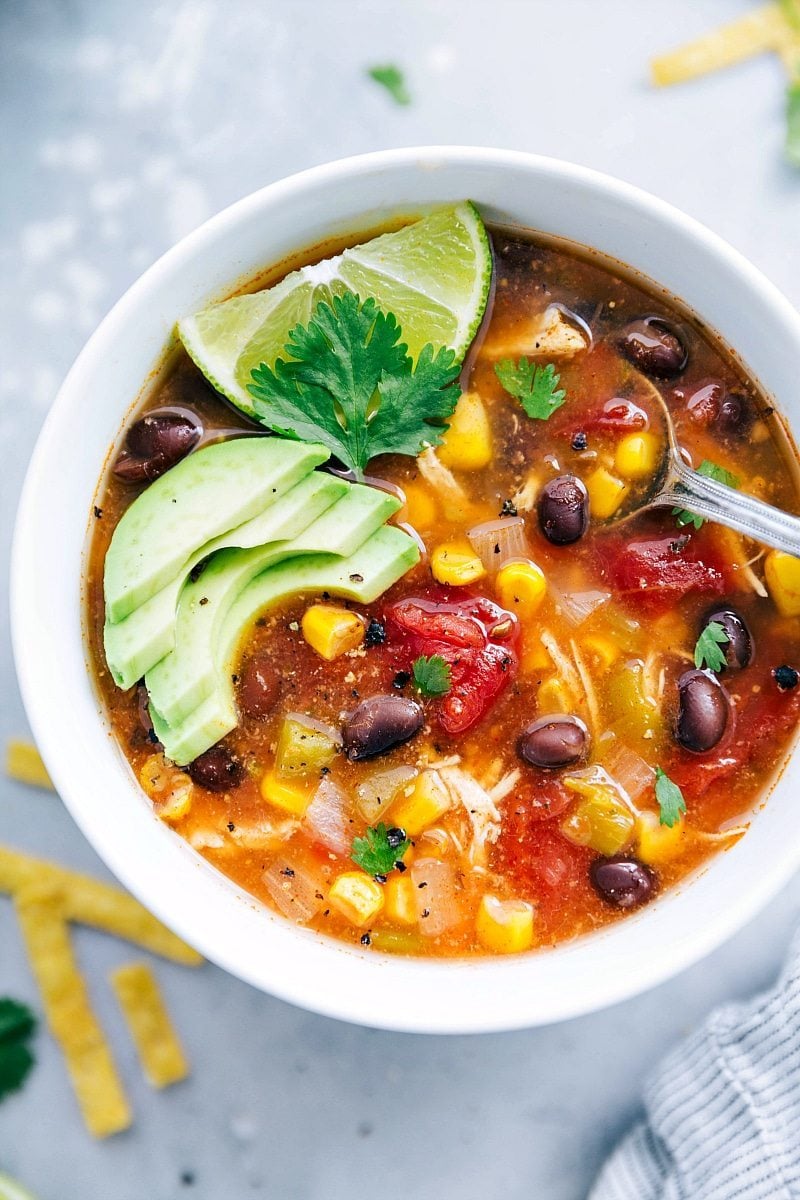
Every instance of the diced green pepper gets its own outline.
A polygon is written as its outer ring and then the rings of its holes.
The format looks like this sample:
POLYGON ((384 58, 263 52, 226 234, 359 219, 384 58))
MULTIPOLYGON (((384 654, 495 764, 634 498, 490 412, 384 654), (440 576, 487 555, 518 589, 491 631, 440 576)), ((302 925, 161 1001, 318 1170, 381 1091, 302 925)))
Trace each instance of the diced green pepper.
POLYGON ((607 685, 607 708, 609 728, 622 740, 634 745, 643 739, 653 740, 663 731, 663 720, 655 703, 646 693, 643 661, 635 658, 615 667, 609 675, 607 685))
POLYGON ((287 714, 281 727, 276 750, 275 771, 278 776, 285 778, 304 777, 320 773, 324 768, 329 767, 341 745, 341 737, 334 728, 303 714, 287 714))
POLYGON ((563 782, 568 789, 578 794, 580 798, 575 806, 560 824, 561 831, 567 839, 578 845, 588 846, 604 856, 616 855, 632 842, 635 825, 635 817, 630 807, 621 796, 603 769, 595 767, 583 776, 575 775, 563 777, 563 782))

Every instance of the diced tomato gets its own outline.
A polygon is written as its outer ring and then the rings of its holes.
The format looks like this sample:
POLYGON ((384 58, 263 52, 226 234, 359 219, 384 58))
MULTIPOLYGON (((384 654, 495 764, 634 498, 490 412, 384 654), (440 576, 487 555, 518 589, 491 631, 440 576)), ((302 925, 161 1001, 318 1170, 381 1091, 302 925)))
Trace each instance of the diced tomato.
POLYGON ((606 401, 601 408, 589 413, 575 428, 575 433, 579 430, 589 433, 595 431, 604 431, 621 433, 638 431, 647 428, 650 419, 646 411, 629 399, 615 397, 606 401))
POLYGON ((443 729, 450 734, 464 733, 485 715, 513 677, 517 668, 518 623, 515 616, 484 597, 466 596, 451 600, 449 592, 431 593, 435 598, 416 598, 401 600, 389 606, 384 614, 390 647, 397 651, 399 663, 407 670, 418 656, 440 655, 451 667, 451 686, 448 694, 432 702, 443 729))
POLYGON ((637 600, 672 603, 693 590, 717 595, 725 590, 726 582, 723 563, 718 558, 710 539, 675 531, 675 535, 649 539, 639 539, 624 543, 605 543, 602 560, 604 571, 611 585, 618 594, 636 595, 637 600))
POLYGON ((513 878, 527 895, 532 895, 540 899, 550 896, 556 901, 574 889, 583 889, 588 885, 588 865, 597 854, 587 848, 574 845, 563 836, 555 820, 541 820, 541 810, 532 800, 514 795, 504 804, 501 832, 492 854, 492 868, 513 878))

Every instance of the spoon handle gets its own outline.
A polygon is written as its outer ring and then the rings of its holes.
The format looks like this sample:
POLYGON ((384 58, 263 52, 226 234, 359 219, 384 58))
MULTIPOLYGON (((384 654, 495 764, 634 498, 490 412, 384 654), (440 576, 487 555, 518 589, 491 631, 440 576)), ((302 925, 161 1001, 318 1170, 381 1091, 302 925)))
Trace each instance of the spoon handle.
POLYGON ((800 517, 790 514, 700 474, 686 466, 678 457, 673 457, 665 484, 653 502, 658 505, 672 505, 729 527, 755 540, 800 558, 800 517))

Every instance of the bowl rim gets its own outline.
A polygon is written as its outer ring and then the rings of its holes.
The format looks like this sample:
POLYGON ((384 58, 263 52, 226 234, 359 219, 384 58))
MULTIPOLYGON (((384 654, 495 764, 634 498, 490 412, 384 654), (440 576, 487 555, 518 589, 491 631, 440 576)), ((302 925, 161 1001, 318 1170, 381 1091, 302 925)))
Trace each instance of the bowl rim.
MULTIPOLYGON (((66 409, 78 382, 143 297, 156 294, 166 278, 190 263, 207 243, 269 205, 292 204, 292 199, 340 180, 426 164, 533 172, 554 182, 571 181, 611 200, 645 211, 656 224, 678 230, 727 264, 765 304, 796 347, 800 350, 800 316, 777 288, 739 252, 705 226, 656 196, 591 168, 519 151, 462 146, 424 146, 382 151, 335 160, 275 181, 226 207, 163 254, 122 295, 86 343, 66 377, 40 431, 20 496, 11 554, 11 622, 13 651, 22 697, 36 742, 62 799, 89 842, 122 883, 154 913, 211 961, 275 996, 320 1014, 375 1027, 409 1032, 454 1033, 501 1031, 549 1023, 593 1012, 647 990, 692 965, 733 934, 776 894, 800 864, 800 846, 784 841, 770 867, 721 910, 710 913, 663 957, 652 955, 643 967, 592 980, 592 986, 543 1004, 508 1002, 507 992, 537 973, 525 964, 557 959, 572 964, 590 942, 597 947, 609 936, 605 930, 532 956, 504 959, 424 960, 363 953, 275 918, 274 947, 291 959, 299 946, 325 948, 307 955, 316 970, 335 961, 360 963, 351 980, 385 977, 360 998, 341 986, 321 992, 314 971, 302 970, 294 977, 253 967, 241 953, 241 943, 204 929, 185 909, 172 907, 163 878, 157 891, 145 865, 137 863, 106 825, 97 826, 83 800, 80 786, 65 768, 57 725, 48 720, 48 700, 26 650, 37 633, 30 597, 38 581, 29 532, 37 525, 36 498, 66 409), (481 999, 457 1011, 405 1009, 388 994, 401 975, 404 988, 445 991, 452 996, 471 988, 464 972, 491 979, 481 999), (387 1000, 381 1009, 375 1002, 380 994, 387 1000), (496 1006, 487 1006, 494 991, 496 1006)), ((259 903, 225 879, 223 889, 244 914, 259 903)), ((209 879, 222 876, 201 859, 202 885, 209 897, 223 894, 209 879)), ((185 862, 197 866, 197 855, 173 833, 185 862)), ((625 925, 639 924, 648 910, 626 917, 625 925)), ((104 719, 98 710, 98 732, 104 719)), ((671 903, 666 895, 658 906, 671 903)))

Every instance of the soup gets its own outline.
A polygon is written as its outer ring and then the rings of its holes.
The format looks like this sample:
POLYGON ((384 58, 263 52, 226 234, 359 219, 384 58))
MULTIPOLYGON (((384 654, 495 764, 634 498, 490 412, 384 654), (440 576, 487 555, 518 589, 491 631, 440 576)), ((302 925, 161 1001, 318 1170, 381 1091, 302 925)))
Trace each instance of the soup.
POLYGON ((280 365, 249 364, 256 417, 227 403, 182 349, 126 429, 125 444, 99 490, 94 513, 87 586, 91 660, 113 732, 156 812, 219 870, 290 921, 380 951, 432 956, 520 952, 575 938, 646 904, 741 837, 786 755, 798 720, 800 577, 797 561, 679 509, 641 509, 664 452, 659 405, 668 405, 684 452, 703 472, 793 512, 798 508, 794 476, 766 402, 736 360, 672 303, 591 257, 527 234, 492 228, 492 283, 480 329, 463 363, 437 348, 437 333, 401 323, 419 373, 428 364, 429 440, 413 454, 407 425, 424 389, 411 390, 407 365, 375 389, 363 425, 381 452, 353 468, 356 431, 338 414, 342 454, 329 458, 300 423, 281 427, 277 405, 299 395, 313 410, 321 355, 359 369, 385 335, 387 363, 398 363, 388 327, 352 288, 336 288, 299 323, 318 340, 293 343, 296 356, 316 354, 314 374, 282 376, 280 365), (366 312, 368 332, 349 360, 348 338, 366 312), (403 399, 380 432, 381 409, 395 394, 403 399))

